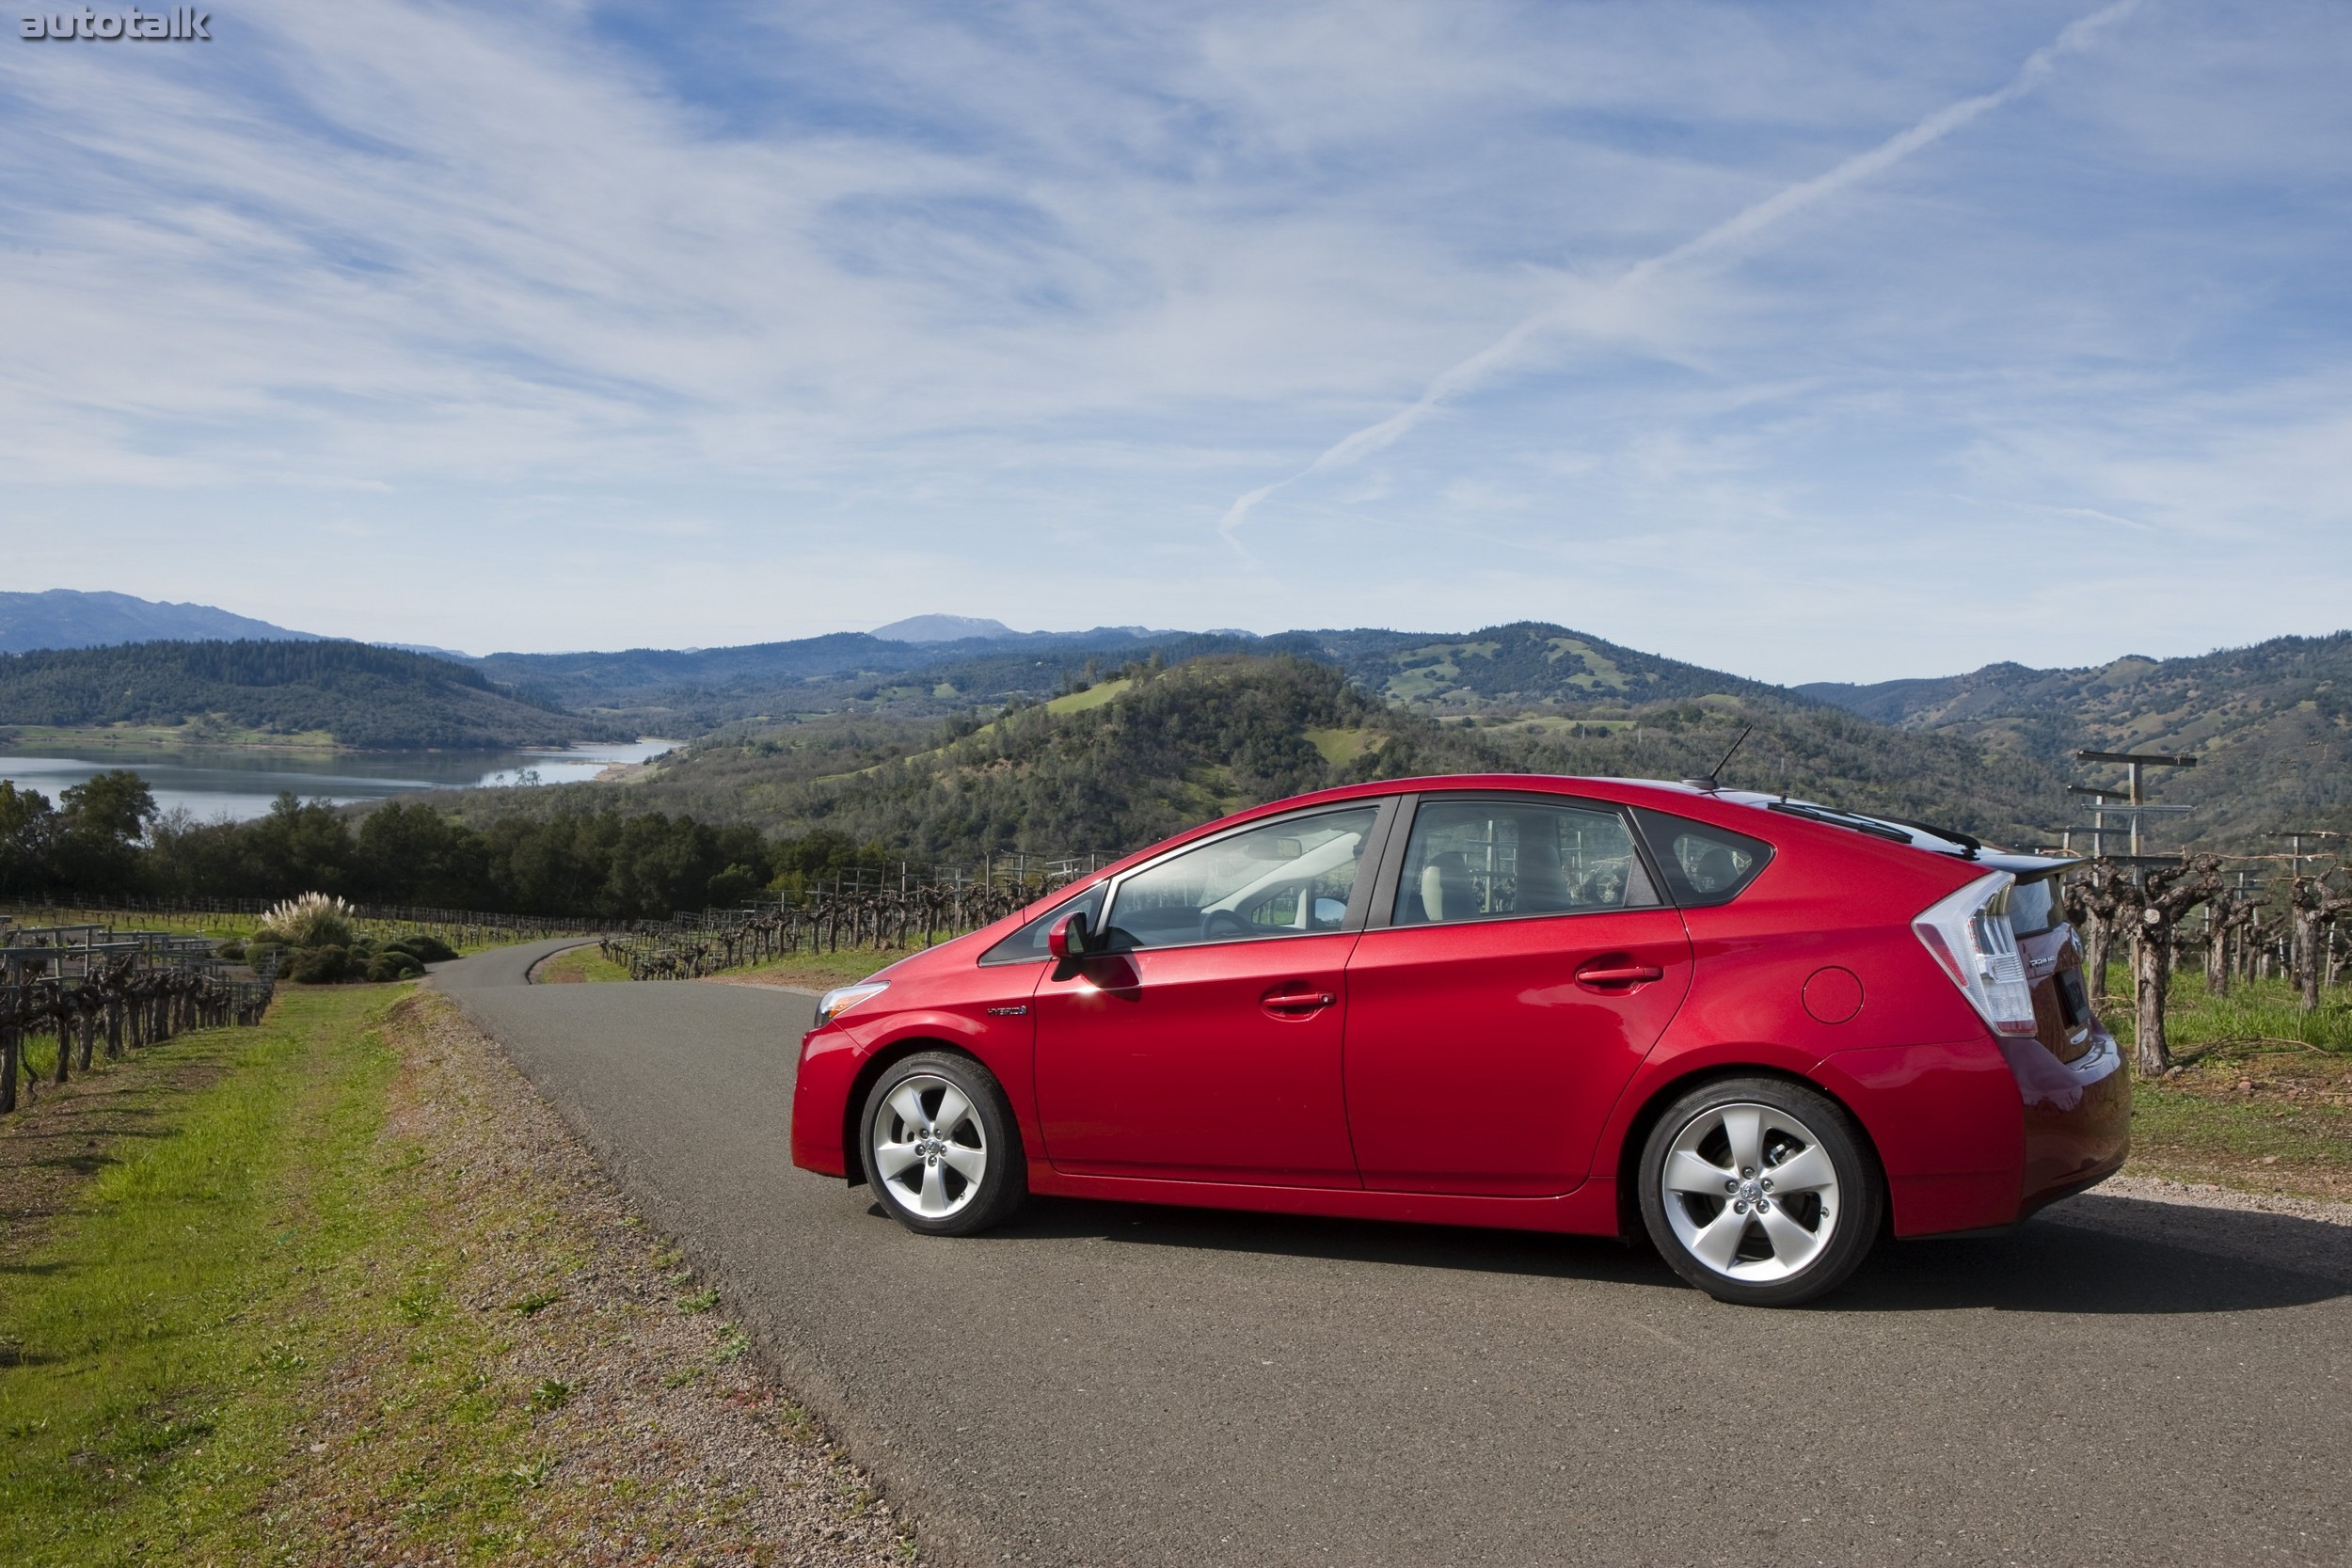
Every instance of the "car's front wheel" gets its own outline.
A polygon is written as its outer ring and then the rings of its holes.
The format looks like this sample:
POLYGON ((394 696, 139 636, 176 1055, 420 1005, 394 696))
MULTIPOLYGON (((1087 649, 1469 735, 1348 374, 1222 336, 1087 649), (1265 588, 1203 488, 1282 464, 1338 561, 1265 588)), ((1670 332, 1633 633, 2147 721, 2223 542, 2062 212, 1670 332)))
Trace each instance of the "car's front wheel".
POLYGON ((1661 1254, 1684 1279, 1722 1301, 1753 1306, 1791 1306, 1816 1297, 1843 1282, 1867 1255, 1877 1237, 1884 1199, 1879 1168, 1848 1114, 1825 1095, 1786 1080, 1757 1077, 1719 1080, 1690 1091, 1666 1108, 1645 1143, 1638 1190, 1645 1227, 1661 1254))
POLYGON ((1008 1219, 1026 1198, 1025 1164, 1019 1132, 1009 1106, 994 1078, 970 1057, 937 1051, 911 1055, 886 1069, 869 1093, 863 1112, 863 1154, 868 1181, 886 1208, 911 1229, 933 1235, 970 1235, 1008 1219))

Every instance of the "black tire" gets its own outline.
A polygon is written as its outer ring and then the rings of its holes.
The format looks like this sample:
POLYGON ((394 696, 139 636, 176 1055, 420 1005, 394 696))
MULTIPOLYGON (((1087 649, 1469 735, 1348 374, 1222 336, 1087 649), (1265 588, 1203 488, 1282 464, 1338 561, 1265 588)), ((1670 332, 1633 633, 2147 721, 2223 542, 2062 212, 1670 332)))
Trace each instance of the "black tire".
POLYGON ((886 1069, 870 1090, 859 1119, 861 1159, 870 1187, 884 1208, 908 1228, 926 1235, 962 1236, 983 1231, 1010 1218, 1027 1198, 1025 1162, 1019 1129, 1009 1102, 992 1074, 971 1058, 948 1052, 926 1052, 904 1058, 886 1069), (877 1127, 899 1151, 911 1147, 926 1149, 912 1164, 891 1173, 878 1151, 877 1127), (915 1101, 934 1120, 912 1127, 899 1110, 909 1102, 899 1097, 912 1085, 915 1101), (942 1086, 961 1096, 969 1113, 950 1126, 937 1114, 947 1108, 942 1086), (923 1211, 934 1179, 948 1208, 933 1214, 923 1211), (975 1148, 984 1157, 977 1182, 963 1175, 975 1148))
POLYGON ((1723 1302, 1755 1307, 1788 1307, 1814 1299, 1842 1284, 1865 1259, 1879 1238, 1884 1209, 1884 1183, 1877 1161, 1851 1116, 1832 1099, 1805 1085, 1768 1076, 1714 1080, 1679 1096, 1661 1113, 1643 1147, 1636 1177, 1645 1227, 1661 1255, 1686 1281, 1723 1302), (1732 1157, 1731 1133, 1749 1132, 1757 1152, 1754 1167, 1732 1157), (1685 1163, 1687 1155, 1722 1168, 1720 1182, 1700 1182, 1707 1166, 1685 1163), (1811 1184, 1824 1160, 1835 1185, 1811 1184), (1668 1188, 1670 1163, 1679 1187, 1668 1188))

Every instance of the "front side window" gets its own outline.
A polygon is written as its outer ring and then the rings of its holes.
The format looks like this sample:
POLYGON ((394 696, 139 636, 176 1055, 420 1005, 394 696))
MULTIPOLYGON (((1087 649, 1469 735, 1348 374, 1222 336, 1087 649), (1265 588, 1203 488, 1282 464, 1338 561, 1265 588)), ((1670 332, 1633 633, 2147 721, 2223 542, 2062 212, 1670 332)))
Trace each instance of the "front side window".
POLYGON ((1343 922, 1379 808, 1367 806, 1283 819, 1211 841, 1136 872, 1121 881, 1109 915, 1112 945, 1123 948, 1148 948, 1336 931, 1343 922))
POLYGON ((1677 903, 1686 909, 1726 903, 1749 885, 1770 862, 1773 849, 1769 844, 1730 831, 1645 808, 1634 810, 1677 903))
POLYGON ((1424 798, 1417 812, 1401 872, 1392 924, 1404 926, 1654 907, 1659 899, 1623 816, 1613 810, 1516 799, 1443 800, 1424 798))

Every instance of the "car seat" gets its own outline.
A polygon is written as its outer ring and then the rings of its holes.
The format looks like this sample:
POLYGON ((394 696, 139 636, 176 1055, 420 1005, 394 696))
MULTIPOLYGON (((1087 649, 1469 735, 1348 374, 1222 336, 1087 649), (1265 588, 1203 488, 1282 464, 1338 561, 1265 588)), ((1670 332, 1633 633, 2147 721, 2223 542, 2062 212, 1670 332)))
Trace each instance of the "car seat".
POLYGON ((1432 857, 1420 875, 1419 890, 1423 920, 1434 923, 1452 918, 1464 918, 1474 913, 1470 872, 1466 857, 1458 851, 1443 851, 1432 857))
POLYGON ((1516 902, 1516 911, 1523 914, 1555 912, 1573 908, 1557 846, 1546 821, 1535 824, 1532 834, 1529 824, 1521 822, 1518 846, 1516 902))

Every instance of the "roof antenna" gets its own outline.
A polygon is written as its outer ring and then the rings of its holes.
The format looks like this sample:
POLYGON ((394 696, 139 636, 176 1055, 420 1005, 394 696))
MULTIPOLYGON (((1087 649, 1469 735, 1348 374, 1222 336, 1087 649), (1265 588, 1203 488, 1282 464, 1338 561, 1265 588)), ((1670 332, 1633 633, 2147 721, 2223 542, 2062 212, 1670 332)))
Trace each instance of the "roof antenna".
POLYGON ((1753 724, 1746 725, 1712 770, 1702 776, 1688 776, 1681 782, 1687 786, 1711 793, 1719 789, 1718 776, 1752 732, 1753 724))

